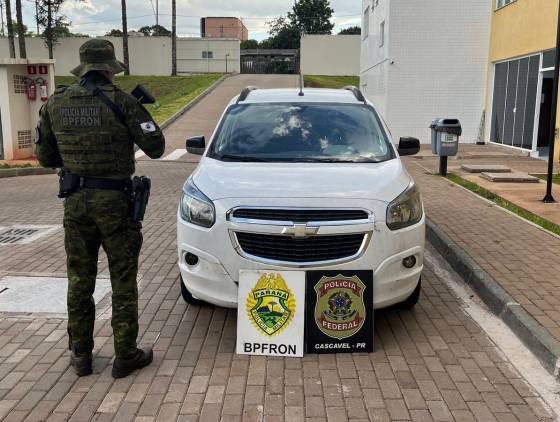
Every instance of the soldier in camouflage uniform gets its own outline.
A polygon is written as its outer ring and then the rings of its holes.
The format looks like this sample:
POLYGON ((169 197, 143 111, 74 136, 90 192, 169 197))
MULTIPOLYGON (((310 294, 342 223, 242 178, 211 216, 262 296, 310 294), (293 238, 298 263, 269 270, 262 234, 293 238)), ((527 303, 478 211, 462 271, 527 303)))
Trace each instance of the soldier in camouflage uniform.
POLYGON ((58 87, 41 110, 36 139, 38 160, 43 167, 59 168, 82 177, 85 183, 65 200, 64 213, 65 245, 67 256, 68 290, 68 321, 69 345, 72 352, 71 363, 78 376, 89 375, 92 371, 92 359, 95 306, 93 296, 96 279, 99 247, 103 247, 108 257, 112 288, 112 324, 116 357, 113 367, 113 376, 119 378, 151 363, 153 356, 152 349, 137 349, 138 321, 138 301, 137 276, 139 255, 142 243, 141 224, 133 222, 129 211, 130 195, 127 187, 135 170, 134 149, 135 144, 151 158, 160 158, 164 151, 165 141, 161 131, 145 108, 132 96, 122 91, 112 83, 114 75, 125 70, 124 65, 116 60, 113 46, 108 40, 88 40, 80 49, 80 65, 71 72, 78 77, 91 79, 127 117, 124 125, 110 108, 84 87, 77 83, 67 87, 58 87))

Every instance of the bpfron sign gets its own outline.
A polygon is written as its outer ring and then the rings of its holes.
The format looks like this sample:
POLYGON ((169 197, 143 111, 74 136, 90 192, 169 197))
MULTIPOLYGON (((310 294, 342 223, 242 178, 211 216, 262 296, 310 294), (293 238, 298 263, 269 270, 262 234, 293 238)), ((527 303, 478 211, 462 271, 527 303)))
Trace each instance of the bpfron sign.
POLYGON ((304 349, 304 317, 305 295, 305 273, 300 271, 241 271, 240 274, 238 296, 237 354, 303 357, 304 349))

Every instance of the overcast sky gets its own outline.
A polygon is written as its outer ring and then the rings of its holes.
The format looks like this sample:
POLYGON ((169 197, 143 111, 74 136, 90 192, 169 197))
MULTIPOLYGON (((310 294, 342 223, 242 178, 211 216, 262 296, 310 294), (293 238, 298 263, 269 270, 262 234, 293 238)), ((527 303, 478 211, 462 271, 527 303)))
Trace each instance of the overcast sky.
MULTIPOLYGON (((249 31, 249 37, 260 40, 266 38, 267 34, 266 22, 272 18, 285 14, 293 6, 293 0, 177 0, 177 31, 179 36, 200 36, 200 17, 211 16, 233 16, 242 18, 249 31)), ((86 0, 82 1, 66 0, 64 6, 64 13, 72 23, 71 31, 96 35, 103 35, 112 28, 120 28, 121 10, 121 0, 86 0)), ((155 0, 127 0, 128 30, 137 29, 142 26, 155 24, 155 0)), ((346 27, 360 24, 361 0, 331 0, 331 4, 335 11, 333 21, 336 25, 335 32, 346 27)), ((159 24, 171 29, 171 0, 159 0, 159 24)), ((34 6, 34 0, 23 0, 24 12, 24 20, 30 31, 35 31, 34 6)))

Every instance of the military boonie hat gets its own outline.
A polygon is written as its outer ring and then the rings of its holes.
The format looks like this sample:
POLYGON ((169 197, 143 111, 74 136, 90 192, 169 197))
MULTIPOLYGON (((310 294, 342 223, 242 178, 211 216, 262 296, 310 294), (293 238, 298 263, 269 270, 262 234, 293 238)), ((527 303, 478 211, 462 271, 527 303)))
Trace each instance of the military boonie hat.
POLYGON ((81 46, 79 51, 80 59, 80 65, 70 71, 71 73, 78 77, 82 77, 87 73, 91 71, 108 71, 117 74, 123 72, 126 68, 124 64, 116 59, 114 48, 113 44, 109 40, 93 39, 86 42, 81 46))

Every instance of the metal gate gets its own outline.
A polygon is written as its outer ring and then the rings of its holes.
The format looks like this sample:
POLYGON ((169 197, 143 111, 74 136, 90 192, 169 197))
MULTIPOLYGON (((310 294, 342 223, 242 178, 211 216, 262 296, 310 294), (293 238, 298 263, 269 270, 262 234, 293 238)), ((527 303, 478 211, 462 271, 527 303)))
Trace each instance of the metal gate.
POLYGON ((294 74, 299 73, 299 57, 298 50, 241 50, 240 63, 241 73, 250 74, 294 74))

